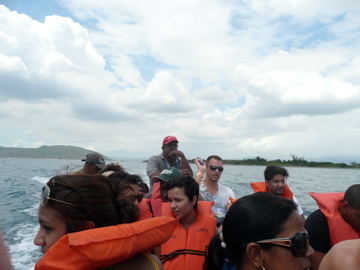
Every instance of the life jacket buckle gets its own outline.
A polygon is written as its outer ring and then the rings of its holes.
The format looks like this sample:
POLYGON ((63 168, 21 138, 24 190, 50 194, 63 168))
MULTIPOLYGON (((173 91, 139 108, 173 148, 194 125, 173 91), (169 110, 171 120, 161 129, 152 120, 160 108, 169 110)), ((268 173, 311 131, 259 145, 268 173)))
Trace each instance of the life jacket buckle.
POLYGON ((176 252, 178 251, 175 251, 168 254, 168 256, 169 259, 172 259, 178 256, 180 254, 176 252))

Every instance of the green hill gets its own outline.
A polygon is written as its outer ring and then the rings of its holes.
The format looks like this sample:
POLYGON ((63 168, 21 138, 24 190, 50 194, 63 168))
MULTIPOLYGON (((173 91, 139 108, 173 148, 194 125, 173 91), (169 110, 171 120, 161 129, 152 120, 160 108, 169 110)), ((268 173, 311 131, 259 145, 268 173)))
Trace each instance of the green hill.
MULTIPOLYGON (((84 158, 89 153, 95 151, 88 150, 80 147, 72 146, 61 146, 63 145, 47 146, 45 145, 38 148, 24 148, 2 147, 0 145, 0 157, 21 158, 33 158, 56 159, 76 159, 80 160, 84 158)), ((109 159, 108 158, 104 156, 105 159, 109 159)))

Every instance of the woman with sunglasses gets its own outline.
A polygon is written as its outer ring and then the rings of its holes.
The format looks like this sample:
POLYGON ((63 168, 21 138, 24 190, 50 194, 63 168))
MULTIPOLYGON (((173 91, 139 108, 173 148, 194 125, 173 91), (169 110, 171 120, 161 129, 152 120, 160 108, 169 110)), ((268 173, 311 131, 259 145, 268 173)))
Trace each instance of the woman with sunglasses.
POLYGON ((212 241, 212 245, 222 245, 220 246, 210 246, 207 258, 207 269, 256 270, 256 269, 277 270, 305 270, 310 268, 310 264, 309 257, 314 253, 313 249, 309 246, 309 238, 304 226, 304 221, 298 213, 296 206, 293 201, 283 198, 277 197, 268 193, 259 192, 251 195, 245 196, 237 200, 229 209, 224 220, 222 231, 222 236, 216 236, 220 241, 212 241), (224 263, 213 252, 225 247, 227 259, 224 263))
POLYGON ((162 215, 167 215, 176 217, 178 221, 177 225, 173 234, 168 241, 161 246, 160 257, 165 270, 202 269, 205 259, 206 250, 210 240, 216 231, 216 220, 212 211, 212 202, 202 201, 198 202, 199 191, 199 187, 195 180, 190 176, 186 175, 180 175, 166 183, 164 188, 167 190, 169 202, 162 203, 162 215))
MULTIPOLYGON (((121 254, 131 254, 132 238, 128 237, 129 242, 125 243, 126 248, 121 251, 121 243, 120 235, 126 239, 127 232, 124 228, 128 228, 130 237, 138 223, 121 225, 123 229, 114 225, 135 222, 138 217, 138 209, 135 204, 126 199, 119 199, 108 178, 100 175, 64 175, 51 178, 42 190, 40 207, 38 213, 40 228, 34 240, 35 245, 41 246, 41 251, 45 256, 36 264, 35 269, 70 269, 73 261, 77 262, 77 255, 84 264, 91 264, 84 268, 80 268, 79 264, 72 265, 73 269, 94 269, 104 266, 109 266, 109 260, 113 266, 106 269, 116 269, 123 264, 129 269, 161 269, 161 263, 155 256, 147 254, 139 254, 131 261, 117 263, 124 259, 121 254), (85 247, 94 248, 94 255, 90 255, 91 261, 81 258, 85 254, 91 254, 92 250, 85 250, 85 247), (117 243, 117 249, 106 247, 108 243, 117 243), (75 251, 80 247, 80 252, 75 251), (103 250, 100 254, 97 250, 103 250)), ((159 245, 156 233, 153 237, 153 242, 144 249, 149 250, 159 245)), ((153 219, 154 223, 152 226, 163 224, 163 221, 153 219)), ((160 244, 168 239, 164 238, 160 244)), ((137 244, 134 250, 138 251, 137 244)))

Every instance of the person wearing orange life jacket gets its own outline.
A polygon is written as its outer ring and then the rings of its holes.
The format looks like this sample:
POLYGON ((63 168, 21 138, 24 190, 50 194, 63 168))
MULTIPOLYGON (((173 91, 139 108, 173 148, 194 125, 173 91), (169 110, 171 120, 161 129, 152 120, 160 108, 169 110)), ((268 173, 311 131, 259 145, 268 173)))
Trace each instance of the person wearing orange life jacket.
POLYGON ((309 238, 307 233, 304 229, 304 221, 296 210, 296 206, 292 200, 276 196, 266 192, 260 192, 244 196, 235 201, 229 209, 225 217, 222 230, 222 235, 216 235, 209 244, 205 270, 241 270, 308 270, 310 266, 309 257, 314 253, 313 249, 309 246, 309 238))
POLYGON ((153 213, 155 217, 163 215, 162 214, 162 203, 167 201, 167 192, 164 187, 165 187, 166 182, 167 182, 176 178, 177 176, 182 175, 182 172, 178 169, 173 167, 169 167, 171 168, 164 169, 159 176, 154 176, 151 180, 153 183, 153 189, 151 195, 151 205, 152 213, 153 213))
POLYGON ((144 182, 143 181, 139 175, 131 174, 128 173, 123 171, 118 171, 120 172, 115 172, 109 175, 108 177, 114 188, 117 192, 118 198, 120 199, 124 198, 129 200, 135 204, 137 206, 142 202, 143 196, 139 191, 139 185, 144 182))
MULTIPOLYGON (((120 227, 112 226, 137 221, 139 210, 133 202, 125 198, 118 198, 116 191, 108 178, 100 175, 62 175, 51 178, 42 190, 41 199, 38 214, 40 228, 34 239, 34 244, 41 247, 41 252, 45 254, 35 266, 35 270, 50 269, 92 269, 104 267, 111 267, 108 269, 118 269, 124 260, 136 256, 133 262, 126 261, 126 269, 163 269, 159 259, 153 255, 140 253, 154 248, 169 238, 172 232, 166 234, 164 230, 157 231, 141 244, 155 243, 157 235, 162 231, 167 237, 154 246, 148 244, 144 250, 137 248, 140 242, 136 237, 136 228, 140 228, 144 233, 145 223, 150 228, 163 225, 167 226, 168 221, 158 223, 158 220, 152 219, 140 221, 136 225, 124 224, 130 226, 120 227), (136 244, 132 244, 131 233, 133 233, 136 244), (123 242, 119 235, 123 235, 128 241, 123 242), (62 251, 65 255, 59 256, 62 251), (55 247, 60 243, 60 248, 55 247), (103 250, 99 255, 98 250, 103 250), (129 230, 130 235, 126 234, 129 230)), ((140 235, 146 236, 139 231, 140 235)), ((172 222, 177 220, 168 220, 172 222)))
POLYGON ((199 192, 199 187, 196 181, 191 176, 181 175, 172 180, 167 182, 165 188, 168 192, 169 203, 163 203, 163 214, 169 214, 173 215, 177 218, 178 223, 173 234, 168 241, 161 246, 160 257, 165 270, 174 270, 193 269, 191 270, 203 269, 207 247, 211 239, 216 234, 216 220, 212 211, 213 202, 208 202, 204 201, 198 202, 199 192))
POLYGON ((284 167, 273 165, 268 165, 265 169, 264 174, 265 182, 261 182, 249 183, 254 191, 255 192, 268 192, 272 194, 277 196, 286 198, 294 201, 295 205, 296 203, 298 213, 304 218, 303 211, 297 199, 288 186, 285 181, 289 176, 288 171, 284 167))
POLYGON ((153 214, 151 210, 150 203, 150 199, 143 199, 144 195, 144 192, 140 192, 141 186, 145 184, 140 176, 135 174, 130 174, 123 170, 120 170, 115 172, 111 170, 109 175, 105 174, 109 179, 117 193, 118 198, 122 198, 127 199, 134 203, 138 207, 140 212, 138 220, 142 220, 153 217, 153 214))
POLYGON ((138 220, 142 220, 153 217, 153 213, 151 212, 150 203, 150 199, 143 199, 143 193, 140 193, 140 184, 144 183, 140 176, 134 174, 130 174, 124 171, 118 171, 110 174, 108 177, 113 186, 117 193, 119 199, 127 199, 134 203, 138 207, 140 212, 138 220))
POLYGON ((310 245, 314 248, 315 252, 311 259, 312 270, 317 270, 322 260, 331 247, 340 242, 345 240, 358 239, 360 238, 360 183, 349 187, 345 193, 340 192, 336 193, 310 193, 317 203, 320 208, 311 213, 306 220, 305 227, 309 233, 310 237, 310 245))

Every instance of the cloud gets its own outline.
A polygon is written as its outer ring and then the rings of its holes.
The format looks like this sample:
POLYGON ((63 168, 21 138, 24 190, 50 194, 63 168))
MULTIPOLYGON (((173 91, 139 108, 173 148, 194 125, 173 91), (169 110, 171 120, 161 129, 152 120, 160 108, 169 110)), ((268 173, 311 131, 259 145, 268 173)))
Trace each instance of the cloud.
POLYGON ((4 6, 0 6, 0 12, 5 15, 0 23, 2 41, 0 47, 1 51, 0 60, 2 64, 0 68, 0 75, 3 82, 0 87, 0 94, 5 99, 31 99, 73 97, 80 96, 90 89, 95 91, 114 82, 113 76, 108 72, 104 70, 105 62, 102 56, 97 53, 88 36, 87 30, 70 19, 57 16, 48 16, 43 24, 33 20, 28 16, 14 12, 9 12, 4 6))
POLYGON ((181 147, 189 158, 217 154, 227 158, 241 158, 262 155, 274 158, 289 158, 290 152, 305 157, 333 156, 337 153, 331 146, 342 141, 340 147, 345 155, 352 155, 353 143, 360 134, 357 124, 360 100, 358 71, 360 66, 358 29, 360 10, 354 1, 281 2, 277 0, 260 1, 146 1, 82 0, 74 1, 64 0, 58 2, 71 13, 71 17, 47 16, 43 22, 38 22, 27 15, 18 13, 0 5, 0 111, 1 129, 6 146, 36 146, 40 144, 70 144, 94 149, 112 157, 129 156, 145 158, 160 151, 160 140, 171 133, 179 138, 181 147))

